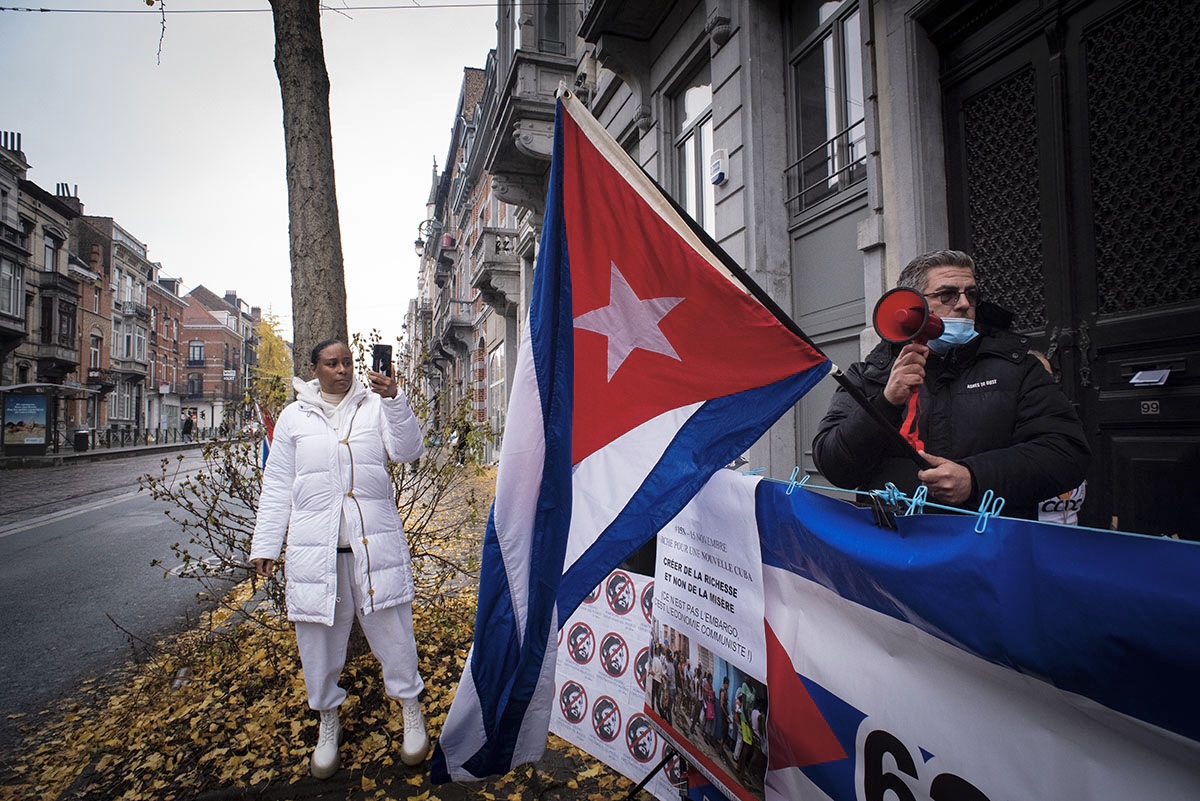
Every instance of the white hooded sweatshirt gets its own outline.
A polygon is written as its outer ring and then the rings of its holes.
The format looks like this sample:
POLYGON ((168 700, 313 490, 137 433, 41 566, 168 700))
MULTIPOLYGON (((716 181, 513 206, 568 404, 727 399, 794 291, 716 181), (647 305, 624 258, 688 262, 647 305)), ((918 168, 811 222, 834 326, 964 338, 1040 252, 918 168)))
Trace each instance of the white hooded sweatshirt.
POLYGON ((413 587, 409 551, 387 467, 388 461, 405 462, 417 459, 424 451, 421 429, 404 394, 386 400, 357 381, 336 408, 321 398, 317 381, 292 380, 299 397, 280 414, 264 475, 250 558, 277 559, 287 538, 286 585, 288 619, 332 625, 337 591, 336 559, 340 531, 354 553, 354 576, 364 600, 363 614, 412 601, 413 587))

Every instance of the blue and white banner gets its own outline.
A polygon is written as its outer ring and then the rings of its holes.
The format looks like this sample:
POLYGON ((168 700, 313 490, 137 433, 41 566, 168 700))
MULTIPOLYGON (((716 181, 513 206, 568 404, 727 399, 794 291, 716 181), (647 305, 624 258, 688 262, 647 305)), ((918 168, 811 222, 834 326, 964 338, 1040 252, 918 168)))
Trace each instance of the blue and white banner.
MULTIPOLYGON (((680 516, 721 519, 742 515, 757 521, 758 543, 748 539, 733 546, 761 552, 767 662, 766 763, 756 772, 719 750, 715 778, 731 797, 849 801, 984 799, 1146 799, 1181 801, 1200 798, 1200 593, 1200 546, 1187 542, 1003 518, 991 518, 981 534, 970 515, 921 515, 897 518, 898 532, 876 527, 871 511, 801 488, 789 494, 787 484, 757 480, 754 494, 701 493, 680 516), (749 497, 736 511, 729 503, 749 497)), ((667 731, 687 755, 703 757, 714 749, 689 745, 686 732, 667 731)), ((754 481, 722 471, 709 484, 754 481)))

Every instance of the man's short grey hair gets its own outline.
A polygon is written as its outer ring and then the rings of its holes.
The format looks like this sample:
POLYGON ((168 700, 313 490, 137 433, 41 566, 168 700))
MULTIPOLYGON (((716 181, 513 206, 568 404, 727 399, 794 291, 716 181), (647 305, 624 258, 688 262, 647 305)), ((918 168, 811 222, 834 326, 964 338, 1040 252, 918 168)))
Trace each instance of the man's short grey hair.
POLYGON ((927 288, 927 273, 930 269, 938 267, 963 267, 975 272, 975 265, 973 259, 964 252, 956 250, 937 250, 920 255, 908 263, 902 271, 897 281, 897 287, 908 287, 924 292, 927 288))

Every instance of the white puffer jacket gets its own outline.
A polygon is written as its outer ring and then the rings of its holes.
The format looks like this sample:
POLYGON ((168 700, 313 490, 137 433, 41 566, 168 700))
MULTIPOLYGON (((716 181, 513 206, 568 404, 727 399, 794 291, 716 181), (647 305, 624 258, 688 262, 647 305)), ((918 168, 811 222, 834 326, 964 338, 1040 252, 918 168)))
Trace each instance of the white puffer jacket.
POLYGON ((336 595, 336 559, 340 525, 344 514, 354 558, 354 575, 364 599, 363 614, 412 601, 413 586, 409 552, 386 461, 407 462, 417 458, 425 451, 419 424, 404 394, 386 400, 355 380, 337 415, 330 419, 321 405, 318 382, 294 380, 298 399, 283 410, 277 422, 263 480, 250 558, 277 559, 287 539, 286 592, 289 620, 333 624, 336 595), (333 421, 341 420, 339 431, 333 421))

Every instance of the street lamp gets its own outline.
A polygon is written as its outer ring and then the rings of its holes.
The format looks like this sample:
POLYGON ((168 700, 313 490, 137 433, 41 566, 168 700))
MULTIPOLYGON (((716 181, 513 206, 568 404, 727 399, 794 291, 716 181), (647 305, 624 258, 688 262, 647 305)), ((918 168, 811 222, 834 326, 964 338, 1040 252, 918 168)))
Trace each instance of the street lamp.
POLYGON ((418 224, 418 237, 414 243, 414 249, 417 256, 421 258, 424 254, 424 249, 428 240, 431 240, 437 236, 442 227, 441 223, 435 219, 431 218, 425 220, 418 224))

